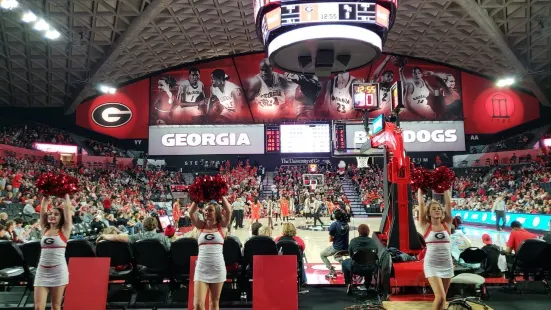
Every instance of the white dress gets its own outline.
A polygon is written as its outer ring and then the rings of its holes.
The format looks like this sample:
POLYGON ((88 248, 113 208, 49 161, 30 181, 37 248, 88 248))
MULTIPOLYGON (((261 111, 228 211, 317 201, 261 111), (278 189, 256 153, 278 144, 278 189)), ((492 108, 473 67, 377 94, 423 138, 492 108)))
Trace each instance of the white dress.
POLYGON ((41 287, 56 287, 66 285, 69 283, 69 273, 65 255, 67 240, 61 231, 59 231, 58 235, 50 236, 43 236, 41 239, 41 253, 35 276, 34 286, 41 287))
POLYGON ((198 239, 199 250, 198 257, 195 268, 194 281, 198 281, 206 283, 221 283, 226 281, 227 277, 227 273, 223 253, 224 236, 220 227, 218 227, 218 232, 204 232, 201 229, 198 239))
POLYGON ((452 278, 454 275, 454 271, 451 250, 451 238, 449 233, 448 233, 446 225, 443 225, 446 230, 438 232, 432 231, 432 225, 430 225, 424 237, 426 244, 426 253, 424 259, 424 273, 426 278, 432 277, 447 278, 452 278))

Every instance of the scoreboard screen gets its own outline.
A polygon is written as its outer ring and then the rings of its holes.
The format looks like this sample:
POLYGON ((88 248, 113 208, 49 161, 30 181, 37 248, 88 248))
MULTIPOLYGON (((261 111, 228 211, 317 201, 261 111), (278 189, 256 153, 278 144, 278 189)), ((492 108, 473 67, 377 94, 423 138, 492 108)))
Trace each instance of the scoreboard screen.
POLYGON ((280 127, 278 126, 266 126, 266 153, 279 153, 281 149, 280 146, 280 127))
POLYGON ((339 22, 358 22, 375 23, 377 19, 376 3, 331 3, 323 2, 321 3, 295 4, 281 6, 281 25, 288 25, 306 23, 339 22))
POLYGON ((354 95, 354 108, 362 110, 371 109, 378 109, 379 105, 378 99, 379 89, 379 85, 376 83, 356 83, 352 85, 352 92, 354 95))
POLYGON ((329 124, 284 124, 280 126, 281 130, 281 153, 328 153, 331 151, 330 142, 330 128, 329 124))

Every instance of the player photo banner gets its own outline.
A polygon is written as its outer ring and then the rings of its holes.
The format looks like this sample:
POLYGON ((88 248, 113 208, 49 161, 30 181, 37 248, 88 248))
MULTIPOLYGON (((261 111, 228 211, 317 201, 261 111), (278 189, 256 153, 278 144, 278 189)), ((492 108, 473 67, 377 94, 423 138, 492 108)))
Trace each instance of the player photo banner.
POLYGON ((151 78, 150 113, 150 125, 218 124, 227 123, 274 123, 298 121, 327 120, 347 120, 360 119, 364 113, 355 108, 354 84, 367 83, 378 83, 378 94, 379 110, 371 113, 369 117, 375 117, 383 113, 387 115, 391 113, 392 99, 391 87, 397 81, 401 81, 403 109, 400 113, 400 119, 404 121, 444 121, 463 120, 463 110, 461 96, 459 71, 451 68, 422 61, 387 55, 383 55, 371 64, 363 68, 339 74, 323 79, 311 74, 298 74, 282 72, 275 69, 262 52, 207 62, 163 73, 151 78))
POLYGON ((151 78, 150 125, 171 125, 215 123, 253 123, 249 107, 245 99, 239 78, 231 57, 224 59, 206 62, 161 74, 151 78))

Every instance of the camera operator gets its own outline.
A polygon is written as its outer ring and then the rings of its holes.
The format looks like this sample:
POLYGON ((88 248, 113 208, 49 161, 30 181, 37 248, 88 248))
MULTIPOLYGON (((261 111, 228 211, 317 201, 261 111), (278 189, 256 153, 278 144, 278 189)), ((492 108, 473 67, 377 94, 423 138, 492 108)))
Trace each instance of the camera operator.
MULTIPOLYGON (((330 264, 328 257, 332 256, 338 252, 343 251, 348 251, 349 241, 349 228, 346 216, 344 212, 340 208, 335 210, 334 215, 336 220, 331 224, 329 228, 330 241, 333 244, 327 248, 320 253, 320 257, 329 271, 329 273, 325 278, 336 278, 336 273, 335 268, 330 264)), ((342 263, 342 259, 337 262, 342 263)))

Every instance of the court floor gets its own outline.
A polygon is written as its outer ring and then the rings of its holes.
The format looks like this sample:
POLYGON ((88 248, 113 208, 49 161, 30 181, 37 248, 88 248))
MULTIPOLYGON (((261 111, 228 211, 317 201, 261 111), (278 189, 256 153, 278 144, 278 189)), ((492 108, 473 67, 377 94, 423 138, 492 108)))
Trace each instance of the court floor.
MULTIPOLYGON (((319 255, 322 251, 330 245, 327 227, 331 222, 329 218, 323 218, 322 221, 326 226, 323 231, 320 227, 312 227, 312 224, 307 224, 303 218, 298 218, 291 221, 297 228, 297 235, 304 240, 306 247, 305 253, 308 264, 317 264, 322 263, 321 259, 319 255)), ((510 233, 504 230, 499 232, 492 228, 488 227, 466 226, 463 229, 464 234, 469 238, 473 246, 482 248, 483 244, 481 238, 483 234, 487 233, 492 237, 494 244, 504 248, 510 233)), ((379 230, 381 219, 380 217, 374 217, 370 218, 353 218, 350 224, 351 228, 350 239, 358 236, 357 227, 361 224, 367 224, 370 228, 371 232, 379 230)), ((238 237, 243 243, 251 236, 250 229, 250 222, 245 220, 243 229, 232 230, 232 234, 238 237)), ((281 235, 281 221, 279 225, 275 226, 272 235, 274 238, 281 235)), ((267 219, 263 218, 259 222, 267 226, 267 219)))

